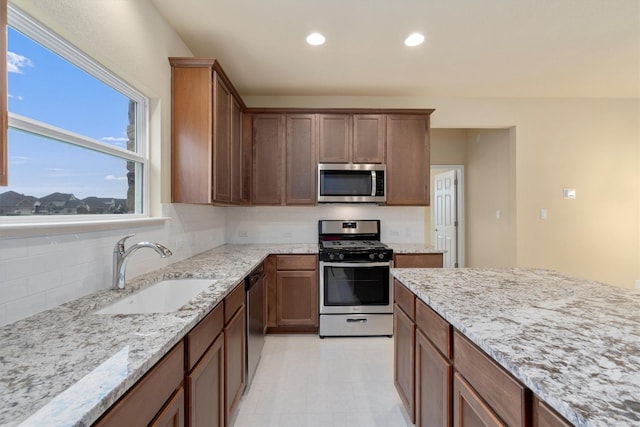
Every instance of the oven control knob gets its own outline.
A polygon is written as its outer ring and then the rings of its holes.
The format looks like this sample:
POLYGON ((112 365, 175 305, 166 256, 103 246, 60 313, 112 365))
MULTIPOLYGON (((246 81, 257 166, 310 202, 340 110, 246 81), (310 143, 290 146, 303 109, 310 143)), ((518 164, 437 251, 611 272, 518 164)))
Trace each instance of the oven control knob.
POLYGON ((378 254, 378 258, 381 260, 385 259, 384 258, 384 254, 383 253, 379 253, 381 254, 378 254))
POLYGON ((344 258, 344 254, 340 253, 338 256, 339 260, 343 260, 344 258))
POLYGON ((375 253, 370 253, 369 256, 370 259, 373 260, 375 259, 375 253))
POLYGON ((332 254, 328 254, 329 261, 330 260, 334 260, 335 257, 334 254, 330 253, 332 254))

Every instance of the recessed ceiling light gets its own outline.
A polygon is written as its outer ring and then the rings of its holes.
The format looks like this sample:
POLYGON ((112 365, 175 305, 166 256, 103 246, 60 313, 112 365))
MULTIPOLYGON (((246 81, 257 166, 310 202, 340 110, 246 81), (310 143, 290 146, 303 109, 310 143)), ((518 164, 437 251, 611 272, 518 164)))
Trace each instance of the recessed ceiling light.
POLYGON ((423 43, 425 39, 425 37, 421 34, 417 33, 413 33, 406 38, 404 42, 406 46, 417 46, 423 43))
POLYGON ((311 34, 307 36, 306 41, 310 44, 315 46, 324 44, 325 40, 325 38, 322 34, 315 32, 317 33, 311 33, 311 34))

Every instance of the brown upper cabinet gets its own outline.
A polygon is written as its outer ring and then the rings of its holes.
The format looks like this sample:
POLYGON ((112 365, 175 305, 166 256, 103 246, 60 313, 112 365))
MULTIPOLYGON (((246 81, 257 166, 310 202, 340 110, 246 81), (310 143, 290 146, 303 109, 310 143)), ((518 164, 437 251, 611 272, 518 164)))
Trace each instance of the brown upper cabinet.
POLYGON ((386 122, 387 184, 387 205, 397 205, 428 206, 430 195, 429 189, 430 175, 430 114, 413 115, 395 114, 388 114, 386 122))
POLYGON ((244 108, 244 104, 227 77, 217 60, 209 58, 169 58, 172 69, 172 202, 177 203, 216 204, 239 204, 248 198, 242 192, 243 163, 241 130, 242 126, 241 113, 244 108))
POLYGON ((316 203, 317 132, 316 126, 317 118, 315 114, 255 113, 252 117, 253 165, 252 186, 252 205, 312 205, 316 203))
MULTIPOLYGON (((8 123, 8 117, 7 96, 0 96, 0 186, 4 186, 8 185, 8 139, 7 135, 8 123)), ((6 58, 7 54, 7 0, 0 0, 0 57, 6 58)), ((0 62, 0 86, 2 93, 8 93, 7 80, 7 64, 5 59, 0 62)))
POLYGON ((385 139, 384 128, 385 124, 384 115, 380 114, 319 114, 319 163, 385 163, 385 139))

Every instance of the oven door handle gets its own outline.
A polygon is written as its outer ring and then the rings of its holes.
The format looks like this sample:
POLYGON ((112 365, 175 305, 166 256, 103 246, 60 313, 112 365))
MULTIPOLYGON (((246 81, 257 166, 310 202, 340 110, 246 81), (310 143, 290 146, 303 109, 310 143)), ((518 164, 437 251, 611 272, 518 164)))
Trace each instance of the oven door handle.
POLYGON ((322 261, 321 264, 327 267, 342 267, 355 268, 378 267, 389 267, 393 265, 390 261, 384 262, 326 262, 322 261))

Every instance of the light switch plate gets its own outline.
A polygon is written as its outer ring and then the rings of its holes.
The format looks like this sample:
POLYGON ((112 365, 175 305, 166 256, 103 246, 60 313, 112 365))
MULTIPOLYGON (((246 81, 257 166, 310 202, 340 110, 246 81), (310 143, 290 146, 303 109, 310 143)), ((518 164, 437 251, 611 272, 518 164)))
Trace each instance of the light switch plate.
POLYGON ((572 188, 564 188, 563 191, 563 198, 566 199, 575 199, 576 197, 576 189, 572 188))
POLYGON ((547 214, 547 209, 544 209, 544 208, 540 210, 540 217, 542 220, 546 220, 548 215, 547 214))

